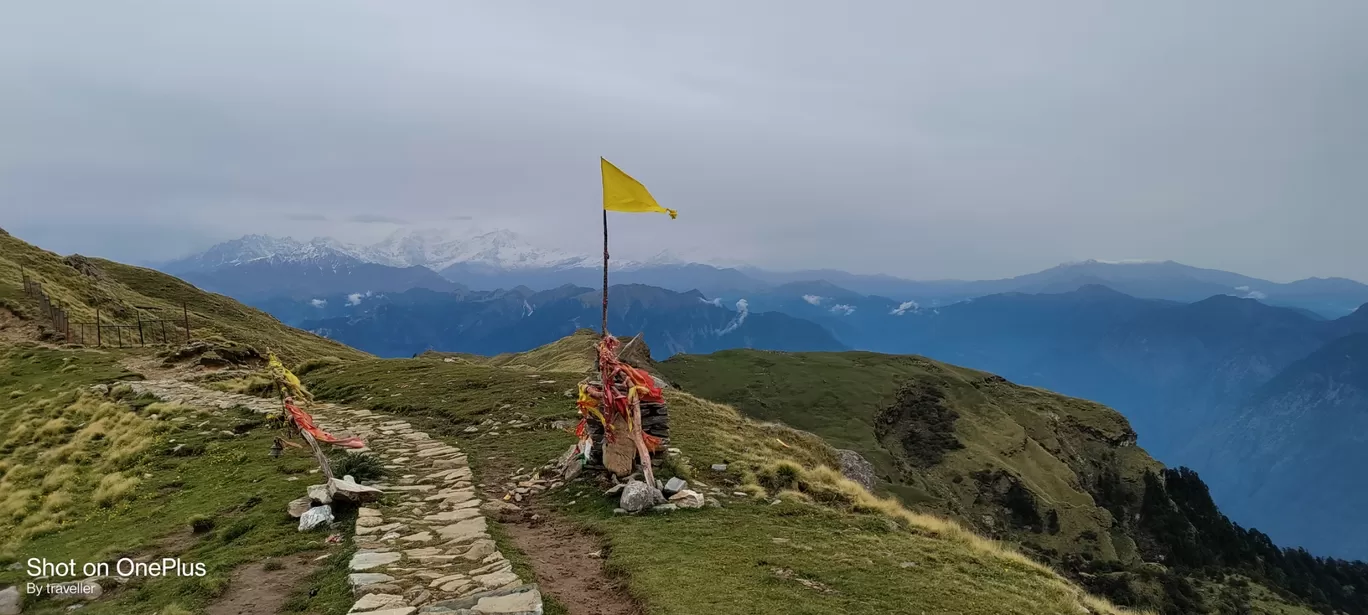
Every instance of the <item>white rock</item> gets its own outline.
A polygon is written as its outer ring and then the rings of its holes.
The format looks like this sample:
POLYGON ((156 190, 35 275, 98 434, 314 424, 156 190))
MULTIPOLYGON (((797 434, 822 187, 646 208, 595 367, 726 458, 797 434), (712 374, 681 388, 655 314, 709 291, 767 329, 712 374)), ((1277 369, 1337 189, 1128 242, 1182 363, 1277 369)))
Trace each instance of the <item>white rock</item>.
POLYGON ((0 615, 20 615, 22 608, 22 595, 17 587, 10 587, 0 591, 0 615))
POLYGON ((301 532, 311 530, 323 524, 330 523, 334 520, 330 506, 322 506, 311 508, 299 517, 300 521, 298 528, 301 532))

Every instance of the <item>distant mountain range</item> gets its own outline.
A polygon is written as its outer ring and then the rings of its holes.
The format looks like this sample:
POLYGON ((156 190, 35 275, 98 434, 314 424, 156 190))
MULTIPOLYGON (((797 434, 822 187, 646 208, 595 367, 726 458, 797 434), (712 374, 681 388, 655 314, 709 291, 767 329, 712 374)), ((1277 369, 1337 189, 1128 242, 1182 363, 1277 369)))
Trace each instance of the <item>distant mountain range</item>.
MULTIPOLYGON (((597 328, 601 323, 601 290, 568 285, 548 291, 533 291, 525 287, 504 291, 464 291, 446 294, 418 288, 399 293, 337 296, 303 302, 277 298, 256 305, 297 326, 381 356, 404 357, 430 350, 490 355, 531 349, 584 328, 597 328)), ((742 300, 731 310, 694 292, 682 293, 641 285, 618 285, 610 288, 609 330, 639 333, 659 359, 678 353, 707 353, 726 348, 760 348, 776 350, 842 350, 848 348, 819 325, 781 313, 755 313, 742 300)))
MULTIPOLYGON (((1280 542, 1344 557, 1368 557, 1368 528, 1357 497, 1332 498, 1329 491, 1368 492, 1368 481, 1348 469, 1362 467, 1368 400, 1362 337, 1368 326, 1368 286, 1350 280, 1313 278, 1285 284, 1170 262, 1080 262, 1003 280, 921 282, 835 271, 776 272, 661 260, 623 264, 612 271, 610 329, 623 335, 641 332, 657 358, 732 348, 802 351, 853 349, 915 354, 999 374, 1014 381, 1108 404, 1127 415, 1144 446, 1166 464, 1191 466, 1204 474, 1221 508, 1241 523, 1262 528, 1280 542)), ((306 243, 255 236, 221 244, 202 254, 162 266, 199 286, 244 300, 290 323, 383 356, 406 356, 429 349, 484 354, 526 350, 599 323, 601 271, 592 260, 530 249, 510 233, 498 232, 452 241, 437 234, 396 235, 374 246, 356 247, 321 238, 306 243)))
MULTIPOLYGON (((297 267, 328 270, 333 266, 354 268, 336 274, 314 273, 310 279, 319 294, 395 291, 411 288, 451 289, 432 277, 372 268, 365 276, 355 269, 360 263, 398 269, 420 267, 439 273, 442 278, 479 291, 522 286, 545 291, 567 284, 597 288, 601 282, 599 258, 536 248, 508 230, 477 232, 461 238, 436 229, 402 230, 373 245, 355 245, 321 237, 304 242, 255 234, 216 245, 204 252, 155 266, 211 290, 235 296, 246 291, 257 297, 301 294, 291 282, 297 267)), ((912 281, 885 275, 864 275, 835 270, 779 272, 748 267, 732 268, 686 262, 665 253, 645 261, 613 261, 613 284, 645 284, 682 292, 696 290, 711 298, 721 297, 731 301, 767 292, 787 297, 785 285, 823 282, 857 295, 885 298, 895 306, 938 307, 982 296, 1003 293, 1060 293, 1097 283, 1138 298, 1191 302, 1219 295, 1253 298, 1269 305, 1299 308, 1330 319, 1345 315, 1368 300, 1368 285, 1342 278, 1310 278, 1288 283, 1278 283, 1223 271, 1193 267, 1169 261, 1087 261, 1060 265, 1043 271, 1005 279, 972 281, 956 280, 912 281)))

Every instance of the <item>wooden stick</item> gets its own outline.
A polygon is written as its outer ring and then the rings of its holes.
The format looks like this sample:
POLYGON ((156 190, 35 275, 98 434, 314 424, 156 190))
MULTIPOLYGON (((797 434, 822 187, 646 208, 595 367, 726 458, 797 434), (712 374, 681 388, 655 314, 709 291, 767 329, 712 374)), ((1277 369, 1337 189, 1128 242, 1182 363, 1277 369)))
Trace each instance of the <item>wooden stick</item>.
POLYGON ((604 240, 603 255, 603 273, 602 326, 601 334, 606 337, 608 334, 607 329, 608 307, 608 264, 609 260, 608 241, 607 209, 603 210, 603 236, 604 240))
POLYGON ((648 486, 655 488, 655 483, 649 450, 644 441, 644 433, 641 423, 641 413, 639 400, 633 398, 633 421, 630 435, 636 446, 643 470, 643 475, 648 486))

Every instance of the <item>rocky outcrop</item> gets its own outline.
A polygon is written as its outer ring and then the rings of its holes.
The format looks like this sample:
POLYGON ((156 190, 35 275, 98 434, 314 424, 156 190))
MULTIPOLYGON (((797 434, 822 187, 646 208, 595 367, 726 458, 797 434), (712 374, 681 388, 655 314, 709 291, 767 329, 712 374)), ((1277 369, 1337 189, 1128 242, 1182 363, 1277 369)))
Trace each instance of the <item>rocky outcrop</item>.
POLYGON ((859 484, 867 490, 873 491, 875 482, 875 467, 857 452, 845 449, 836 449, 836 453, 838 457, 841 472, 846 478, 859 484))

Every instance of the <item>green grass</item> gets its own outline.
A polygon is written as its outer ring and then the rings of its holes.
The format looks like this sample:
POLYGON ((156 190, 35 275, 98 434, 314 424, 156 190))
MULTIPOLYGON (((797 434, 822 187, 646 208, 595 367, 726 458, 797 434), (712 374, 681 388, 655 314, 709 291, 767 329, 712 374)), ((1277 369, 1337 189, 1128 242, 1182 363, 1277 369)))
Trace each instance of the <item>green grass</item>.
POLYGON ((0 300, 15 303, 30 315, 39 313, 35 301, 22 292, 21 268, 42 285, 45 292, 69 311, 71 322, 94 322, 97 309, 104 324, 132 324, 141 313, 143 318, 161 317, 178 321, 188 314, 192 336, 201 339, 215 336, 252 346, 264 353, 269 347, 290 364, 321 357, 359 358, 367 355, 352 348, 287 326, 264 312, 246 306, 225 296, 204 292, 179 279, 153 270, 100 259, 86 259, 95 267, 96 275, 88 275, 63 261, 62 257, 7 235, 0 235, 0 300), (138 310, 144 307, 157 308, 153 310, 138 310))
MULTIPOLYGON (((828 613, 832 612, 1081 613, 1091 599, 1045 567, 944 520, 912 513, 860 490, 825 467, 834 463, 833 449, 816 437, 784 426, 745 419, 733 409, 677 391, 669 392, 673 446, 683 449, 684 456, 669 459, 664 475, 677 474, 729 491, 744 490, 758 497, 729 499, 725 508, 678 512, 667 516, 620 517, 612 515, 613 502, 596 495, 597 488, 577 483, 554 497, 570 521, 583 524, 608 540, 610 570, 627 578, 630 591, 654 614, 691 613, 828 613), (760 485, 779 460, 802 468, 788 476, 792 489, 773 494, 760 485), (796 579, 807 579, 833 591, 819 592, 796 579), (711 464, 728 462, 727 472, 712 472, 711 464), (782 546, 772 538, 787 538, 792 546, 782 546), (784 503, 768 504, 777 495, 784 503)), ((520 468, 532 468, 551 460, 574 442, 573 434, 544 427, 549 421, 575 417, 573 399, 563 394, 581 375, 540 371, 530 378, 526 367, 510 369, 463 361, 449 363, 434 355, 410 359, 360 361, 314 369, 303 379, 317 397, 398 414, 467 450, 476 473, 498 480, 520 468), (525 419, 543 428, 504 430, 493 436, 487 423, 525 419)))
MULTIPOLYGON (((915 509, 950 516, 989 535, 1017 542, 1046 560, 1071 553, 1107 560, 1135 561, 1136 547, 1132 538, 1112 531, 1111 513, 1098 505, 1085 485, 1102 470, 1115 470, 1125 481, 1138 486, 1143 472, 1161 467, 1140 448, 1116 444, 1135 440, 1123 416, 1101 405, 1005 382, 986 373, 953 366, 916 356, 897 356, 863 352, 786 354, 746 350, 730 350, 703 356, 678 355, 657 367, 681 387, 703 397, 731 404, 752 418, 781 422, 819 435, 834 446, 856 450, 875 466, 882 488, 915 509), (905 423, 916 417, 884 412, 894 406, 901 388, 910 384, 943 398, 940 406, 954 412, 953 437, 960 448, 947 450, 928 466, 923 440, 908 445, 900 439, 900 429, 922 429, 905 423), (1029 506, 1040 519, 1058 518, 1059 531, 1031 526, 1003 513, 1004 507, 976 477, 1004 474, 1030 492, 1029 506)), ((925 414, 929 406, 923 403, 907 411, 925 414)))
MULTIPOLYGON (((317 465, 309 455, 290 453, 275 461, 266 454, 274 435, 254 415, 190 408, 132 396, 117 388, 109 398, 86 391, 88 385, 129 377, 110 353, 21 347, 6 349, 0 361, 0 390, 25 390, 0 416, 4 474, 0 479, 4 513, 0 522, 0 586, 28 581, 25 569, 10 570, 7 564, 35 557, 82 562, 114 561, 123 556, 168 555, 207 566, 205 577, 136 578, 82 609, 82 613, 109 614, 199 611, 225 591, 233 569, 243 564, 315 550, 321 555, 344 547, 323 545, 323 532, 299 533, 283 504, 299 496, 315 476, 307 472, 317 465), (220 432, 235 428, 243 434, 229 438, 220 432)), ((295 612, 344 613, 353 600, 345 591, 344 574, 325 566, 308 583, 320 590, 311 598, 306 587, 294 598, 295 612)), ((26 606, 26 613, 65 613, 65 604, 39 599, 26 606)), ((347 512, 337 512, 345 528, 347 512)))

